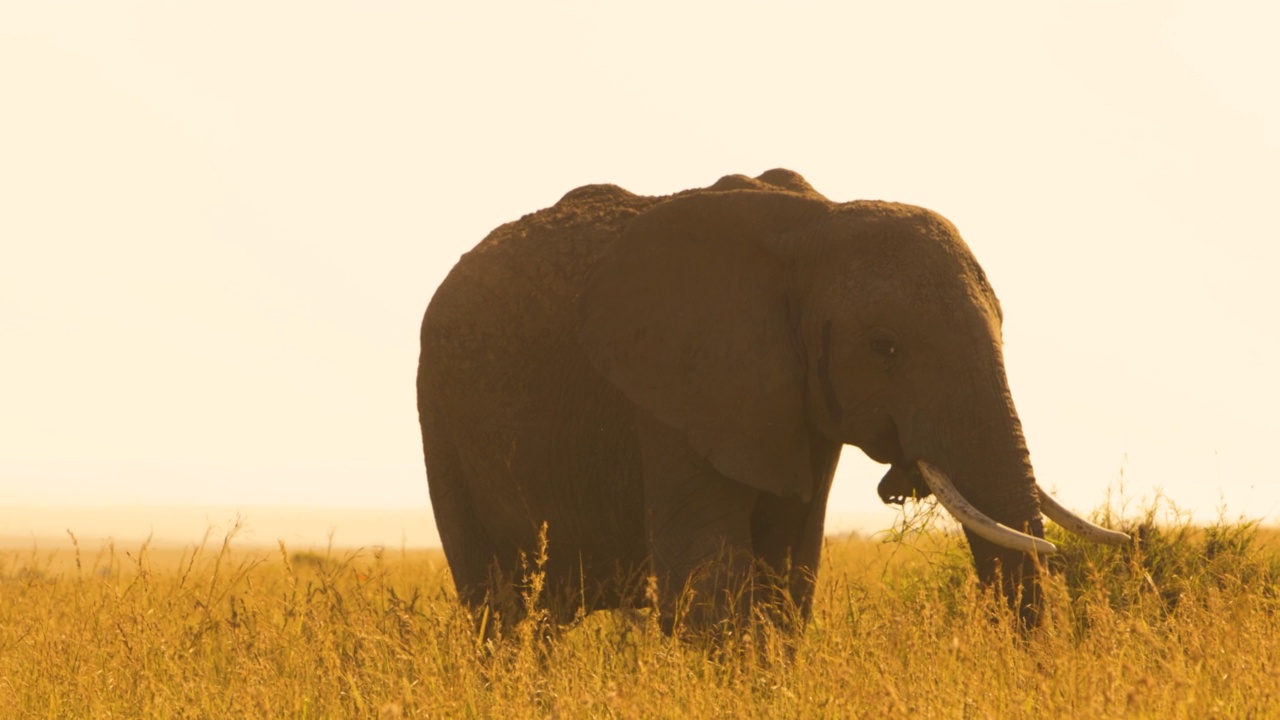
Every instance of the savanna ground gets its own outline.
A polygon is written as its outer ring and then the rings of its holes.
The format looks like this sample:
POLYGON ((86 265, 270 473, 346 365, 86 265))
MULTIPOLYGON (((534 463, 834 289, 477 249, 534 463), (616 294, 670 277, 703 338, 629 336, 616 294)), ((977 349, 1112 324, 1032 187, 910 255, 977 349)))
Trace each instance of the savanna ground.
MULTIPOLYGON (((760 626, 716 646, 663 636, 652 613, 596 613, 569 629, 548 629, 534 614, 499 641, 478 642, 471 621, 454 601, 444 558, 438 552, 379 549, 303 551, 238 547, 233 532, 187 549, 113 546, 0 551, 0 715, 7 718, 654 717, 954 717, 959 718, 1280 717, 1280 533, 1237 521, 1196 528, 1171 513, 1149 509, 1117 522, 1141 538, 1134 548, 1087 547, 1059 534, 1047 623, 1029 637, 1020 637, 1001 608, 975 586, 966 549, 956 536, 934 529, 932 512, 907 518, 888 541, 855 537, 829 540, 811 623, 795 634, 760 626)), ((538 604, 535 572, 524 592, 532 608, 538 604)))

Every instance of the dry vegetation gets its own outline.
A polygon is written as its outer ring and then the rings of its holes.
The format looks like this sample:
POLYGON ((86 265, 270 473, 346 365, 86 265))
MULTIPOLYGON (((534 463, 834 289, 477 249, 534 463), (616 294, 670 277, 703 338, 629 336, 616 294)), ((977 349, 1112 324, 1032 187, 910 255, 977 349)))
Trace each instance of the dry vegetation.
POLYGON ((952 536, 913 530, 888 543, 855 538, 830 541, 812 622, 797 636, 759 627, 716 649, 666 638, 648 613, 592 615, 571 629, 555 631, 532 620, 510 631, 502 642, 477 643, 470 621, 453 601, 444 560, 438 553, 379 550, 308 552, 233 548, 233 538, 179 551, 149 548, 0 551, 0 715, 25 718, 432 717, 957 717, 1280 717, 1280 549, 1276 534, 1237 522, 1196 529, 1180 522, 1153 524, 1151 511, 1128 524, 1142 535, 1136 550, 1086 547, 1056 536, 1064 551, 1051 590, 1051 618, 1032 638, 1020 639, 973 583, 965 548, 952 536))

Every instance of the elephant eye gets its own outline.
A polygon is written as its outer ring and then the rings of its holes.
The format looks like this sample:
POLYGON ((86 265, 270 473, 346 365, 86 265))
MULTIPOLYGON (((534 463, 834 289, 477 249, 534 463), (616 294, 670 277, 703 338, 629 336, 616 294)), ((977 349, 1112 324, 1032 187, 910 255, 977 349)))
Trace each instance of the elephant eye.
POLYGON ((872 339, 870 345, 870 349, 876 354, 886 359, 893 359, 896 352, 896 346, 892 337, 880 336, 872 339))

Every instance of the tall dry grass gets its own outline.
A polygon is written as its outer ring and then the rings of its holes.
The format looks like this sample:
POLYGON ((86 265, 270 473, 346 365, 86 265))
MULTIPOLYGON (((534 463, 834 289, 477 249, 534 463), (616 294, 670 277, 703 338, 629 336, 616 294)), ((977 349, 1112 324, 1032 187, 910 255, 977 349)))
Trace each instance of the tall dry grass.
POLYGON ((560 631, 541 623, 537 612, 500 642, 479 643, 472 622, 455 602, 441 554, 374 549, 311 552, 235 547, 234 536, 179 551, 140 547, 0 552, 0 716, 21 718, 654 717, 992 717, 1280 717, 1280 553, 1276 533, 1228 521, 1200 529, 1180 520, 1158 524, 1151 510, 1127 524, 1141 537, 1135 548, 1087 547, 1061 535, 1046 624, 1030 638, 1019 638, 1001 608, 975 585, 964 545, 952 535, 912 528, 889 543, 859 538, 830 540, 811 622, 794 635, 763 625, 714 648, 664 637, 651 613, 598 613, 560 631))

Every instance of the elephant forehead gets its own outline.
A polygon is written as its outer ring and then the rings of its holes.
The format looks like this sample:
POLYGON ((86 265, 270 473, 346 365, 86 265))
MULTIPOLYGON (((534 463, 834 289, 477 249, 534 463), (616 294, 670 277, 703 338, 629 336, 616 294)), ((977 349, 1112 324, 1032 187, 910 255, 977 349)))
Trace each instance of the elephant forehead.
POLYGON ((819 287, 827 289, 835 301, 874 304, 877 299, 896 305, 904 304, 922 308, 932 306, 960 310, 978 307, 1000 318, 999 302, 987 277, 970 249, 952 225, 936 213, 914 206, 876 202, 849 203, 836 221, 835 231, 819 236, 807 262, 813 269, 819 287))
POLYGON ((862 310, 873 313, 888 310, 899 312, 904 309, 927 310, 932 308, 939 312, 977 312, 1000 319, 999 302, 985 275, 975 264, 969 265, 944 258, 934 262, 929 262, 907 251, 872 258, 860 257, 830 264, 826 270, 826 278, 818 282, 819 302, 827 311, 836 308, 857 314, 862 310))

